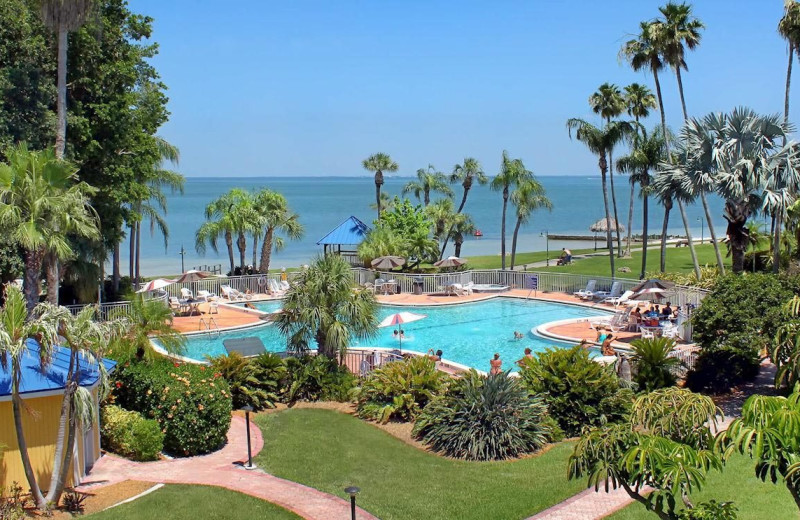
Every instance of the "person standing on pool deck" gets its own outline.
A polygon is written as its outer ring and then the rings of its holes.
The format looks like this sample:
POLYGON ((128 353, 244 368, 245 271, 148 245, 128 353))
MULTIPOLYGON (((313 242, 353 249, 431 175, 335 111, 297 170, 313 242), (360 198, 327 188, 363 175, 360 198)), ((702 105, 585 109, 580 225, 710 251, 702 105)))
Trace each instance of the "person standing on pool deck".
POLYGON ((497 353, 495 353, 493 358, 490 362, 491 368, 490 375, 496 375, 502 373, 502 360, 500 360, 500 355, 497 353))

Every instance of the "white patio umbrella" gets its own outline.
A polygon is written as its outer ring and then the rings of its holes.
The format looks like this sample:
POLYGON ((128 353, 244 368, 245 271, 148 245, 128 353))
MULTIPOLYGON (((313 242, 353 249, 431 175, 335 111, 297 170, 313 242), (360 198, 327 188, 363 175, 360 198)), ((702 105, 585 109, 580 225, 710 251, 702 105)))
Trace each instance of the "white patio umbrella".
POLYGON ((138 290, 135 292, 140 293, 149 292, 158 290, 175 283, 175 280, 159 278, 152 280, 144 285, 138 290))
POLYGON ((453 256, 449 256, 449 257, 438 261, 433 264, 436 267, 457 267, 466 264, 468 260, 453 256))
POLYGON ((399 331, 400 348, 402 348, 402 324, 418 321, 427 317, 428 316, 404 311, 399 313, 393 314, 385 318, 379 323, 378 327, 383 328, 397 326, 399 331))
POLYGON ((397 256, 382 256, 375 259, 371 261, 371 266, 376 269, 385 269, 389 270, 401 266, 405 264, 405 259, 401 257, 397 256))

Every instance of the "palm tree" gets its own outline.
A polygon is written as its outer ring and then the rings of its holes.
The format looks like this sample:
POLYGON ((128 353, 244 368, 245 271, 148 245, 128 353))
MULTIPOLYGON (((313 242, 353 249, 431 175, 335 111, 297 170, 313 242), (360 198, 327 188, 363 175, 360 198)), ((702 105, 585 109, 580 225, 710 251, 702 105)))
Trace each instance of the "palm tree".
MULTIPOLYGON (((625 100, 618 86, 614 84, 604 83, 599 87, 597 92, 590 96, 589 103, 594 113, 598 114, 605 120, 607 124, 614 118, 618 117, 626 108, 625 100)), ((622 254, 622 242, 620 236, 619 221, 616 200, 613 173, 613 149, 608 149, 608 159, 609 177, 611 189, 613 213, 616 224, 616 232, 618 247, 618 253, 621 258, 622 254)))
POLYGON ((339 355, 342 360, 352 339, 367 340, 377 332, 377 305, 373 294, 365 290, 355 290, 349 264, 336 254, 315 259, 309 268, 301 271, 286 295, 282 311, 276 321, 278 329, 287 339, 287 347, 294 352, 304 352, 316 343, 318 354, 334 359, 339 355))
POLYGON ((503 151, 502 158, 501 171, 491 182, 490 186, 493 191, 501 191, 503 199, 501 227, 501 269, 505 271, 506 263, 506 217, 508 201, 510 196, 510 188, 519 184, 532 178, 533 173, 526 169, 521 159, 509 159, 507 151, 503 151))
MULTIPOLYGON (((450 229, 453 225, 454 218, 457 214, 454 209, 453 202, 451 198, 446 198, 438 200, 425 208, 425 212, 428 217, 433 223, 433 237, 445 244, 450 235, 450 229)), ((444 247, 443 246, 438 258, 442 258, 444 247)))
MULTIPOLYGON (((456 164, 448 179, 452 183, 461 182, 463 189, 463 194, 461 202, 456 213, 461 214, 465 206, 469 192, 476 181, 480 185, 486 185, 489 179, 484 173, 478 160, 471 157, 466 157, 462 164, 456 164)), ((452 229, 445 238, 445 241, 440 256, 440 260, 443 256, 445 251, 450 237, 454 235, 452 229)))
POLYGON ((257 221, 264 235, 259 272, 266 274, 269 270, 272 249, 279 251, 283 248, 285 243, 283 237, 275 234, 282 234, 291 240, 300 240, 304 233, 304 228, 299 220, 299 216, 290 210, 287 199, 281 194, 268 189, 264 189, 257 193, 254 198, 257 215, 257 221))
MULTIPOLYGON (((89 204, 88 196, 95 190, 83 182, 78 182, 75 168, 66 162, 56 159, 53 150, 31 152, 24 143, 7 150, 8 164, 0 164, 0 223, 11 240, 25 250, 25 269, 24 288, 29 311, 33 310, 39 299, 42 264, 47 256, 62 260, 72 257, 73 253, 69 240, 70 236, 89 239, 99 238, 98 222, 96 214, 89 204)), ((58 269, 48 269, 48 300, 52 303, 57 303, 58 269)))
MULTIPOLYGON (((619 159, 617 163, 618 171, 628 173, 631 187, 640 186, 640 195, 643 200, 642 253, 642 261, 639 279, 645 278, 647 262, 648 232, 648 207, 651 179, 650 172, 658 168, 659 164, 665 160, 665 146, 663 134, 659 128, 648 134, 644 131, 639 132, 634 140, 631 153, 619 159)), ((629 229, 631 224, 632 207, 629 213, 629 229)))
POLYGON ((432 191, 441 193, 448 197, 452 197, 453 193, 444 174, 437 171, 433 165, 429 164, 427 169, 418 169, 416 173, 417 175, 417 181, 411 181, 404 186, 402 193, 404 195, 411 193, 426 206, 430 205, 430 194, 432 191))
POLYGON ((512 238, 511 257, 511 269, 514 270, 518 233, 522 224, 527 224, 535 211, 541 209, 552 210, 552 203, 546 195, 544 187, 532 175, 532 179, 523 180, 511 194, 511 201, 515 205, 517 218, 512 238))
POLYGON ((448 236, 453 238, 454 248, 454 254, 457 258, 461 256, 461 249, 464 242, 465 235, 469 235, 475 232, 476 228, 471 216, 466 213, 458 213, 453 216, 452 225, 448 236))
MULTIPOLYGON (((567 121, 567 127, 570 137, 575 131, 575 138, 586 146, 590 152, 598 156, 598 164, 600 171, 606 222, 610 221, 610 211, 608 201, 608 190, 606 179, 608 168, 608 150, 623 140, 632 136, 635 132, 636 126, 630 122, 616 121, 609 123, 604 128, 599 128, 581 119, 572 118, 567 121)), ((607 229, 607 247, 609 252, 611 277, 615 276, 614 250, 610 225, 607 229)))
POLYGON ((250 197, 248 193, 240 189, 234 188, 208 204, 205 209, 206 222, 202 224, 196 233, 195 242, 195 247, 198 253, 205 254, 207 243, 211 245, 213 251, 217 251, 217 242, 220 237, 224 237, 229 259, 231 275, 235 272, 235 263, 233 249, 233 236, 235 232, 238 236, 237 245, 240 250, 241 261, 244 265, 245 253, 241 242, 245 242, 244 234, 251 230, 244 225, 249 220, 250 224, 255 220, 254 213, 247 202, 250 197))
POLYGON ((388 154, 382 153, 376 153, 364 160, 362 164, 365 169, 374 173, 374 180, 376 191, 376 202, 378 213, 378 219, 380 219, 382 207, 381 206, 381 188, 384 182, 383 172, 394 172, 398 170, 398 164, 392 160, 388 154))
POLYGON ((82 26, 92 9, 93 0, 42 0, 40 4, 43 23, 57 35, 57 125, 56 132, 55 153, 56 159, 64 159, 66 140, 67 112, 66 106, 67 98, 67 62, 68 34, 82 26))
POLYGON ((131 300, 130 308, 125 315, 125 320, 128 326, 124 341, 119 342, 115 347, 121 350, 132 348, 132 352, 122 352, 139 360, 149 360, 154 358, 155 354, 152 345, 151 339, 156 339, 164 350, 171 354, 182 354, 186 343, 186 337, 172 328, 172 310, 159 300, 145 300, 139 295, 131 300))
MULTIPOLYGON (((387 192, 382 191, 380 195, 380 212, 392 211, 396 205, 399 199, 397 196, 393 197, 386 193, 387 192)), ((369 205, 369 207, 374 210, 378 210, 379 206, 374 202, 369 205)))
MULTIPOLYGON (((656 108, 656 99, 648 87, 637 83, 633 83, 625 87, 625 96, 626 110, 629 115, 634 117, 636 123, 639 123, 641 118, 649 117, 650 109, 656 108)), ((629 201, 629 208, 627 242, 625 256, 631 256, 631 240, 635 187, 637 184, 642 185, 641 178, 636 180, 632 178, 630 180, 631 189, 629 201)), ((639 134, 637 134, 637 139, 639 138, 639 134)))

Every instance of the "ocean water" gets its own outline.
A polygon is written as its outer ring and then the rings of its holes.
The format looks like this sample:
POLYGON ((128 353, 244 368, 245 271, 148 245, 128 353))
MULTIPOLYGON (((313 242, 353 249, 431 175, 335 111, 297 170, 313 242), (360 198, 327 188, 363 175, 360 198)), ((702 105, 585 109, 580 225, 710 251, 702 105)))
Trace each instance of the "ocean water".
MULTIPOLYGON (((224 178, 188 178, 183 195, 169 195, 167 219, 170 235, 166 250, 160 234, 150 235, 147 223, 143 226, 141 250, 143 275, 174 274, 181 270, 181 246, 186 249, 185 268, 222 264, 223 272, 228 270, 227 252, 222 241, 218 254, 209 248, 203 257, 195 251, 195 233, 204 220, 203 213, 206 204, 233 187, 254 191, 266 187, 283 193, 305 227, 305 235, 301 241, 287 241, 285 249, 272 255, 272 268, 298 266, 307 263, 323 249, 315 243, 349 216, 353 215, 370 225, 377 215, 369 206, 375 195, 373 177, 228 177, 224 178)), ((590 235, 589 226, 604 216, 603 201, 599 176, 582 176, 544 176, 539 178, 554 206, 552 212, 542 211, 535 213, 529 223, 520 229, 518 251, 546 250, 545 233, 590 235)), ((462 246, 462 256, 485 255, 499 255, 502 197, 485 186, 475 186, 470 192, 464 211, 470 214, 483 235, 482 239, 469 237, 462 246)), ((620 222, 626 225, 630 190, 626 177, 618 175, 615 179, 620 222)), ((703 229, 706 240, 709 235, 702 208, 699 203, 686 208, 694 235, 699 238, 703 229)), ((722 216, 722 200, 712 196, 709 201, 718 237, 724 235, 725 225, 722 216)), ((650 204, 649 234, 660 233, 664 210, 651 199, 650 204)), ((399 195, 410 178, 387 177, 382 189, 392 196, 399 195)), ((674 208, 670 216, 670 233, 683 234, 683 227, 678 210, 674 208)), ((592 247, 592 243, 550 241, 549 249, 592 247)), ((635 202, 633 233, 641 233, 641 200, 636 196, 635 202)), ((507 223, 507 248, 509 252, 514 224, 513 207, 509 204, 507 223)), ((122 273, 127 273, 128 245, 126 241, 122 247, 122 273)), ((460 202, 462 188, 454 185, 456 204, 460 202)), ((251 240, 248 246, 247 263, 252 262, 251 240)), ((238 250, 234 251, 238 264, 238 250)), ((603 237, 598 235, 598 245, 603 237)))

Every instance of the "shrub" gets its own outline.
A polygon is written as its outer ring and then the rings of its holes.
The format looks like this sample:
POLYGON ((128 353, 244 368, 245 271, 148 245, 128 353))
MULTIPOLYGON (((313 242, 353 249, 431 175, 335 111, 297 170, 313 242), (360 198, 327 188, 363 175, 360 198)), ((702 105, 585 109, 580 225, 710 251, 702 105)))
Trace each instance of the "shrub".
POLYGON ((275 354, 265 353, 257 358, 247 359, 237 352, 232 352, 226 355, 207 358, 213 371, 220 374, 229 384, 233 407, 237 409, 247 405, 251 406, 256 410, 267 408, 274 408, 283 375, 285 370, 282 360, 275 354))
POLYGON ((522 363, 520 375, 527 388, 534 393, 543 395, 550 414, 569 437, 577 435, 584 426, 594 426, 623 419, 628 412, 633 397, 630 390, 620 390, 620 381, 611 368, 592 361, 587 350, 579 345, 569 349, 551 348, 522 363))
POLYGON ((211 452, 217 449, 225 442, 227 432, 230 426, 232 403, 227 382, 218 374, 203 366, 174 364, 164 361, 155 361, 151 363, 139 362, 123 367, 117 376, 115 398, 118 404, 127 409, 138 411, 146 417, 157 420, 164 435, 164 450, 177 455, 189 456, 211 452))
POLYGON ((126 410, 116 405, 108 405, 102 408, 101 431, 101 438, 105 448, 124 457, 139 461, 146 461, 157 460, 159 453, 163 450, 164 440, 164 434, 156 420, 146 419, 138 412, 126 410))
POLYGON ((346 367, 338 365, 337 361, 324 356, 303 356, 298 358, 290 357, 285 360, 286 368, 286 387, 284 397, 290 403, 300 400, 312 401, 321 400, 330 400, 342 402, 349 400, 350 394, 356 383, 356 379, 346 367))
POLYGON ((540 449, 550 438, 545 405, 542 398, 531 395, 519 379, 508 377, 507 373, 490 376, 482 376, 472 369, 468 374, 452 383, 444 395, 435 399, 422 411, 412 432, 435 451, 457 458, 482 461, 514 458, 540 449))
POLYGON ((15 481, 10 484, 7 494, 5 488, 0 487, 0 520, 23 520, 27 518, 26 508, 28 505, 28 495, 23 493, 23 488, 15 481))
POLYGON ((732 502, 717 502, 713 500, 695 505, 694 508, 682 510, 679 516, 679 520, 735 520, 738 518, 737 509, 732 502))
POLYGON ((62 508, 73 515, 82 514, 85 509, 85 505, 84 503, 89 496, 89 494, 70 489, 65 492, 62 499, 62 508))
POLYGON ((747 274, 743 275, 732 275, 720 278, 712 291, 703 301, 692 317, 693 329, 693 339, 702 347, 694 369, 687 377, 687 386, 695 390, 725 391, 743 381, 751 378, 757 373, 760 351, 764 350, 775 336, 779 326, 788 318, 784 304, 799 290, 798 278, 778 277, 766 274, 747 274))
POLYGON ((430 400, 442 390, 448 378, 446 374, 437 370, 433 361, 424 356, 415 356, 399 361, 391 362, 369 374, 356 392, 358 413, 361 417, 385 423, 391 420, 409 421, 414 419, 430 400))
POLYGON ((630 343, 633 350, 632 360, 636 368, 635 381, 640 389, 650 391, 674 385, 677 379, 672 370, 681 364, 679 359, 668 356, 675 346, 675 340, 661 337, 660 338, 636 339, 630 343))

